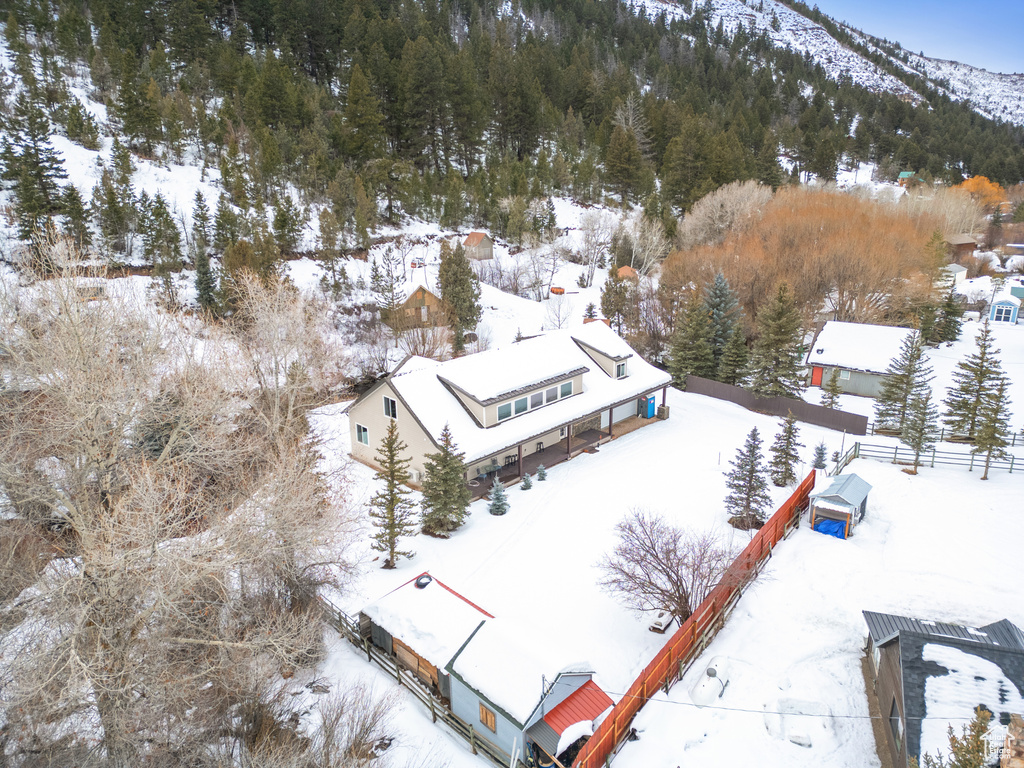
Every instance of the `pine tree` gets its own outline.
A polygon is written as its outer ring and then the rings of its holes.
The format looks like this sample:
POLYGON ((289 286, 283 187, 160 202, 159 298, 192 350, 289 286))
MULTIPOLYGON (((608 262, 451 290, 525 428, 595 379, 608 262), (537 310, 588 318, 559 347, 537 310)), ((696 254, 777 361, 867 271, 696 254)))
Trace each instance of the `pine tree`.
POLYGON ((771 502, 761 448, 762 444, 757 428, 753 428, 747 436, 744 446, 738 450, 736 458, 729 463, 734 467, 727 475, 726 483, 729 493, 725 500, 726 510, 737 519, 741 527, 759 527, 764 521, 766 511, 770 508, 771 502))
POLYGON ((357 163, 364 163, 382 156, 384 148, 383 120, 377 100, 371 91, 369 83, 360 66, 357 62, 353 67, 349 83, 345 113, 345 126, 346 130, 344 146, 347 153, 357 163))
POLYGON ((815 446, 812 467, 817 470, 821 470, 826 469, 826 446, 824 442, 822 442, 815 446))
POLYGON ((909 401, 904 424, 900 434, 900 441, 914 451, 913 473, 916 474, 920 463, 920 457, 923 452, 933 449, 938 433, 938 412, 932 401, 932 393, 930 387, 914 392, 909 401))
POLYGON ((931 367, 923 355, 923 347, 919 334, 910 334, 905 340, 897 357, 893 359, 887 369, 874 407, 876 423, 880 427, 901 432, 905 424, 911 399, 925 390, 930 390, 929 382, 933 379, 931 367))
POLYGON ((617 272, 614 268, 609 271, 609 275, 602 289, 600 301, 600 305, 603 316, 615 325, 616 331, 621 333, 626 311, 633 294, 631 281, 618 278, 617 272))
POLYGON ((447 243, 442 243, 438 279, 442 299, 451 311, 455 342, 454 346, 457 353, 462 352, 464 348, 464 333, 475 328, 482 314, 479 281, 474 273, 461 243, 458 243, 454 249, 447 243))
POLYGON ((726 346, 738 324, 740 313, 738 300, 735 294, 731 289, 723 273, 718 272, 710 285, 705 288, 704 295, 704 304, 707 310, 711 333, 711 341, 716 367, 719 365, 726 346))
POLYGON ((396 421, 392 419, 376 453, 376 459, 380 468, 374 476, 381 487, 371 499, 369 515, 376 529, 371 546, 376 551, 387 554, 383 566, 387 569, 394 568, 399 557, 411 558, 413 553, 399 549, 400 538, 414 535, 414 505, 408 498, 411 492, 407 487, 410 479, 408 468, 411 460, 402 456, 408 446, 400 439, 396 421))
POLYGON ((586 307, 584 313, 584 319, 596 319, 597 317, 596 305, 592 302, 589 302, 586 307))
POLYGON ((985 455, 985 468, 981 479, 987 480, 992 458, 1000 458, 1007 455, 1005 449, 1009 442, 1011 431, 1009 423, 1009 399, 1006 394, 1007 382, 1006 378, 1001 378, 997 386, 989 390, 983 398, 979 408, 974 447, 971 452, 985 455))
POLYGON ((49 217, 61 211, 61 189, 58 182, 67 178, 60 156, 50 143, 50 125, 43 109, 22 91, 15 101, 12 118, 8 121, 10 141, 5 140, 0 155, 3 163, 2 178, 14 184, 15 209, 18 217, 19 237, 29 241, 35 233, 43 230, 49 217))
POLYGON ((953 385, 948 392, 944 404, 947 410, 944 422, 954 433, 974 440, 976 435, 979 411, 983 400, 997 386, 1004 376, 1001 364, 998 358, 999 350, 992 347, 994 343, 989 323, 987 319, 976 339, 976 351, 966 359, 959 362, 953 373, 953 385))
POLYGON ((440 450, 427 456, 425 460, 425 476, 422 486, 422 518, 421 525, 423 532, 429 535, 446 538, 464 523, 472 496, 463 476, 465 454, 458 451, 447 423, 440 436, 440 450))
POLYGON ((723 351, 715 377, 718 381, 732 385, 736 385, 741 380, 748 363, 748 359, 744 333, 741 326, 738 322, 723 351))
POLYGON ((107 252, 126 253, 130 255, 139 218, 138 211, 141 207, 137 198, 131 180, 135 169, 129 149, 115 138, 112 150, 110 167, 102 171, 99 184, 92 191, 92 205, 104 247, 107 252))
POLYGON ((676 328, 671 340, 668 368, 673 385, 681 389, 685 387, 687 375, 694 375, 707 378, 714 375, 716 368, 711 339, 712 329, 708 320, 708 311, 703 302, 697 296, 692 296, 684 309, 677 317, 676 328))
POLYGON ((803 388, 800 372, 801 354, 800 317, 788 286, 783 283, 758 318, 758 336, 755 341, 749 362, 745 385, 754 394, 761 397, 772 397, 777 396, 798 397, 803 388))
POLYGON ((69 184, 64 189, 61 199, 61 211, 64 221, 64 233, 70 237, 80 249, 90 245, 92 241, 92 234, 89 224, 89 216, 82 197, 78 190, 73 184, 69 184))
POLYGON ((951 290, 947 295, 941 307, 936 332, 939 342, 952 342, 958 340, 961 332, 963 308, 956 298, 955 293, 951 290))
POLYGON ((371 289, 383 320, 390 325, 394 339, 397 341, 403 329, 400 316, 399 309, 404 300, 403 286, 405 282, 402 255, 388 244, 379 262, 374 256, 371 269, 371 289))
POLYGON ((217 284, 212 268, 209 255, 205 247, 197 251, 195 259, 197 302, 202 310, 209 312, 215 312, 218 306, 217 297, 217 284))
POLYGON ((144 198, 140 205, 143 209, 144 219, 142 238, 144 258, 153 266, 153 276, 161 281, 165 301, 172 306, 178 302, 172 275, 181 271, 182 265, 181 240, 179 231, 161 194, 157 193, 151 203, 144 198))
MULTIPOLYGON (((926 752, 923 757, 923 768, 986 768, 990 763, 989 724, 992 714, 980 705, 974 709, 975 715, 970 723, 962 726, 960 737, 956 735, 951 724, 947 729, 950 760, 948 762, 940 753, 936 758, 926 752)), ((917 761, 911 760, 912 765, 917 761)))
POLYGON ((488 498, 489 502, 488 506, 488 510, 491 515, 500 516, 505 515, 509 509, 506 492, 503 485, 499 479, 495 476, 488 498))
POLYGON ((778 487, 784 487, 793 483, 796 479, 795 467, 799 462, 799 455, 798 448, 805 447, 797 441, 799 436, 795 418, 791 413, 784 419, 782 429, 776 436, 770 449, 771 457, 769 469, 772 482, 778 487))
POLYGON ((547 471, 544 465, 542 464, 537 467, 537 477, 538 481, 545 481, 547 478, 547 471))
POLYGON ((605 169, 608 185, 619 194, 623 207, 636 190, 643 164, 643 160, 634 135, 617 125, 611 135, 605 157, 605 169))
POLYGON ((522 477, 521 484, 522 490, 530 490, 533 486, 533 482, 530 473, 524 473, 522 477))
POLYGON ((822 388, 822 394, 821 405, 826 408, 833 409, 837 409, 839 405, 839 398, 842 391, 840 386, 839 371, 837 368, 833 368, 825 384, 822 388))

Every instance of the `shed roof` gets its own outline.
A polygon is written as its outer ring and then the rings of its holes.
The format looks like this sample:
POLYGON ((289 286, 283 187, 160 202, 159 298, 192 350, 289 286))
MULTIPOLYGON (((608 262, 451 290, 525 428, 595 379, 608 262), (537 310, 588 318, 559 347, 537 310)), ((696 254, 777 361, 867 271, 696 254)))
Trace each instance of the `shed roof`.
POLYGON ((485 237, 489 239, 487 234, 483 232, 471 232, 466 238, 463 244, 466 247, 474 247, 480 244, 485 237))
POLYGON ((901 633, 914 633, 927 636, 935 641, 954 640, 980 645, 988 645, 1024 652, 1024 633, 1011 622, 1005 619, 977 628, 926 620, 922 620, 894 615, 863 611, 870 635, 875 645, 882 645, 890 641, 901 633))
POLYGON ((361 611, 390 634, 405 643, 433 665, 443 668, 472 634, 485 621, 494 617, 434 577, 424 588, 417 588, 414 582, 422 576, 430 574, 424 572, 364 607, 361 611))
POLYGON ((966 244, 976 245, 977 241, 976 237, 972 235, 964 233, 951 235, 946 237, 946 242, 951 245, 968 245, 966 244))
POLYGON ((852 506, 859 507, 863 501, 867 498, 872 486, 855 474, 837 475, 824 491, 812 494, 812 499, 840 500, 852 506))
POLYGON ((830 366, 877 374, 885 373, 891 361, 898 356, 907 338, 916 335, 917 331, 908 328, 834 321, 827 321, 817 336, 807 354, 807 365, 830 366))
POLYGON ((584 684, 545 715, 543 719, 559 736, 569 727, 580 722, 594 720, 614 703, 608 695, 591 679, 584 684))
POLYGON ((958 274, 968 272, 967 267, 959 264, 952 263, 942 267, 942 271, 958 274))
POLYGON ((913 177, 915 175, 914 172, 910 171, 899 172, 899 176, 898 178, 902 179, 909 178, 913 177))

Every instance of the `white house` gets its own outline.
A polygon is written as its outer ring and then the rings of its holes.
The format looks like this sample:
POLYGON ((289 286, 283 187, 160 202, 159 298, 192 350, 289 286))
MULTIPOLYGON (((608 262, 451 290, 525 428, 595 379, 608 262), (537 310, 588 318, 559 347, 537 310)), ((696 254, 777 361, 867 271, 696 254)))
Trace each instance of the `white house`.
POLYGON ((447 425, 459 450, 465 454, 466 480, 482 494, 493 475, 512 480, 542 464, 550 466, 654 419, 669 416, 664 397, 671 376, 644 361, 605 323, 591 323, 578 328, 556 331, 496 349, 443 362, 412 356, 361 396, 349 408, 353 458, 376 467, 375 453, 391 421, 397 422, 401 438, 407 445, 413 484, 421 483, 426 455, 438 451, 441 432, 447 425), (661 390, 661 408, 657 407, 656 391, 661 390))
POLYGON ((811 386, 822 386, 830 379, 833 370, 838 370, 840 390, 845 393, 874 397, 878 395, 886 371, 892 360, 898 356, 905 341, 916 335, 917 330, 899 327, 830 321, 824 325, 815 338, 807 355, 806 365, 811 368, 811 386))

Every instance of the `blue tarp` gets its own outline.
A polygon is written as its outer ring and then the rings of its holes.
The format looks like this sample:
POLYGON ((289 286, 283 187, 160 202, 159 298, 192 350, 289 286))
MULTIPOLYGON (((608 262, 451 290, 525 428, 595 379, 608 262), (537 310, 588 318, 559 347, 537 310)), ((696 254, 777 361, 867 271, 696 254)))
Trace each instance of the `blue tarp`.
POLYGON ((846 538, 845 534, 846 526, 845 522, 841 521, 824 518, 819 518, 813 526, 816 531, 842 539, 846 538))

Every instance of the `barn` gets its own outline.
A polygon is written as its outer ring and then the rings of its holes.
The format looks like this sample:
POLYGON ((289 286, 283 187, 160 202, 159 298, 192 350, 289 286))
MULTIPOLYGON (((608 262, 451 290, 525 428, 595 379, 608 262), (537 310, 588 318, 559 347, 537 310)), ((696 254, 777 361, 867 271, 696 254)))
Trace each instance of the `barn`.
POLYGON ((855 474, 837 475, 825 490, 811 495, 810 516, 812 529, 830 535, 845 539, 849 537, 857 523, 865 516, 867 498, 872 486, 855 474))

